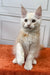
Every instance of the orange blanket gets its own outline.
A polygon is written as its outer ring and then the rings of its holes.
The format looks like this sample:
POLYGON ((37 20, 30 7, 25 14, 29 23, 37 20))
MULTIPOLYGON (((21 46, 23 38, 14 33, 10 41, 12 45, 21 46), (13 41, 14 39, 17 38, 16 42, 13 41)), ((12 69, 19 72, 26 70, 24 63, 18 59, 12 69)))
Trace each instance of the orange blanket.
POLYGON ((17 64, 13 64, 12 61, 14 57, 13 53, 12 55, 12 50, 13 46, 11 45, 0 45, 0 75, 50 75, 50 48, 44 48, 44 49, 40 51, 40 55, 38 59, 37 60, 38 64, 37 62, 37 65, 34 65, 33 69, 30 71, 28 71, 24 69, 24 65, 20 66, 17 64))

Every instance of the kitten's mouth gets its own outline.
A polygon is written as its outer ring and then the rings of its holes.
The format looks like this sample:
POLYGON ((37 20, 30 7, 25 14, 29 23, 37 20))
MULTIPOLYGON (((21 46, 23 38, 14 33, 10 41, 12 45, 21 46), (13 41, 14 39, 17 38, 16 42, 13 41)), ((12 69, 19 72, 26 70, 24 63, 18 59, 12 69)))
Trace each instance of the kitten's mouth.
POLYGON ((23 27, 26 29, 33 29, 30 27, 23 27))

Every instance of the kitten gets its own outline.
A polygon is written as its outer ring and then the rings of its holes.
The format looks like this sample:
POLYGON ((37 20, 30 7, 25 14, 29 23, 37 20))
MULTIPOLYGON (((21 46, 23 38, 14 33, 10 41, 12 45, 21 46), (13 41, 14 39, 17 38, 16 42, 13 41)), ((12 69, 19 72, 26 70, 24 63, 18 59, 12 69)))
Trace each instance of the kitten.
POLYGON ((13 63, 19 63, 17 64, 21 65, 25 62, 24 68, 27 70, 31 70, 33 68, 32 64, 37 64, 37 61, 35 60, 36 56, 37 58, 40 50, 40 26, 41 22, 42 10, 41 6, 38 8, 37 9, 34 13, 32 12, 27 12, 25 8, 22 6, 21 5, 22 18, 21 19, 22 27, 19 34, 17 39, 16 42, 15 46, 14 46, 15 60, 14 58, 13 63))

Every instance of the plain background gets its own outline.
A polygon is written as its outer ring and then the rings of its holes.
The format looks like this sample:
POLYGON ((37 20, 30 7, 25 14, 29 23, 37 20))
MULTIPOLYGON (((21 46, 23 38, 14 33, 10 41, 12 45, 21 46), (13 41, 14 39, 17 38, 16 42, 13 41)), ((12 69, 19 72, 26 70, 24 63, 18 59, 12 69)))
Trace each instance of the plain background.
POLYGON ((31 12, 37 9, 37 7, 41 5, 43 10, 42 15, 42 21, 40 29, 40 34, 41 32, 40 38, 41 44, 42 44, 46 47, 50 47, 50 0, 0 0, 0 44, 6 44, 13 45, 15 41, 20 29, 21 29, 20 18, 21 20, 21 3, 27 10, 28 11, 30 12, 31 10, 31 12))

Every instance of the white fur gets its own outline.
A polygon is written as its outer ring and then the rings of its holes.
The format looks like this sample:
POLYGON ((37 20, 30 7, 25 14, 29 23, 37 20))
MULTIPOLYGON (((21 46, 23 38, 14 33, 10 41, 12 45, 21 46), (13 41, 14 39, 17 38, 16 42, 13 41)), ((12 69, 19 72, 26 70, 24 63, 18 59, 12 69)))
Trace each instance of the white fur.
POLYGON ((24 68, 27 70, 31 70, 33 67, 31 62, 28 62, 28 63, 24 65, 24 68))
POLYGON ((15 57, 14 60, 12 61, 15 65, 17 63, 17 59, 15 57))
POLYGON ((21 65, 24 63, 24 54, 23 49, 20 43, 17 43, 16 50, 16 52, 17 56, 16 54, 17 62, 20 66, 21 65))
POLYGON ((14 64, 19 63, 17 64, 22 65, 24 62, 24 54, 23 49, 20 43, 17 43, 16 48, 16 59, 15 57, 13 61, 12 61, 14 64))
POLYGON ((40 49, 40 29, 41 19, 41 15, 42 11, 41 13, 41 7, 38 8, 36 12, 37 13, 30 12, 32 13, 27 13, 24 7, 22 7, 22 14, 23 18, 21 19, 22 27, 20 34, 17 40, 17 41, 15 48, 16 53, 15 51, 16 54, 16 57, 13 61, 13 63, 19 63, 17 64, 22 65, 24 62, 25 57, 26 59, 26 61, 24 67, 26 70, 31 70, 33 68, 32 64, 37 64, 37 60, 36 62, 35 57, 37 57, 40 49), (36 22, 32 22, 33 18, 35 21, 36 22), (29 21, 25 22, 25 20, 26 19, 29 21), (40 18, 39 16, 40 14, 40 18), (37 17, 38 15, 38 19, 37 17), (29 24, 29 28, 28 26, 29 24), (23 15, 24 15, 24 16, 23 17, 23 15), (17 60, 17 61, 16 62, 16 60, 17 60))
POLYGON ((41 19, 37 19, 35 16, 35 13, 27 13, 27 16, 25 18, 21 18, 21 22, 23 26, 24 24, 24 28, 29 26, 27 25, 30 24, 31 24, 30 27, 31 28, 33 29, 36 25, 33 25, 37 23, 40 24, 41 23, 41 19), (32 19, 35 19, 37 21, 34 23, 32 23, 32 19), (28 19, 28 22, 26 22, 23 20, 28 19))
POLYGON ((36 65, 37 63, 37 62, 34 58, 33 60, 33 64, 36 65))

